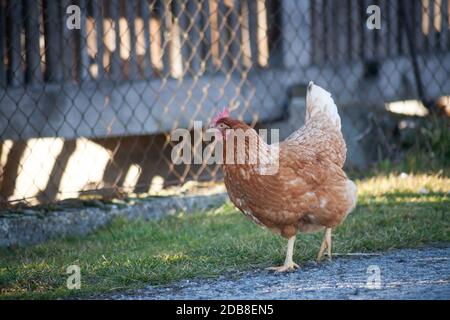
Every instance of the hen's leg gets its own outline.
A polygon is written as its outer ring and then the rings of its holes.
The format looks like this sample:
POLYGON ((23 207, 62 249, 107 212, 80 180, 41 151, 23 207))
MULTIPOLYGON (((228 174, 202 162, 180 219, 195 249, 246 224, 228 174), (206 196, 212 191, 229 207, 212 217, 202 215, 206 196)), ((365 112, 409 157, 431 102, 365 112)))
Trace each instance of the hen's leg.
POLYGON ((332 258, 332 229, 330 228, 329 227, 326 234, 327 238, 327 248, 328 258, 331 262, 332 258))
POLYGON ((325 231, 324 238, 320 249, 316 260, 318 261, 319 263, 324 253, 325 249, 327 249, 327 253, 330 261, 332 259, 331 246, 331 233, 332 229, 331 228, 327 228, 325 231))
POLYGON ((293 252, 296 236, 292 236, 294 237, 289 238, 288 243, 286 256, 285 261, 283 266, 266 268, 268 269, 266 270, 273 270, 277 272, 283 272, 293 270, 299 267, 296 263, 293 262, 293 252))

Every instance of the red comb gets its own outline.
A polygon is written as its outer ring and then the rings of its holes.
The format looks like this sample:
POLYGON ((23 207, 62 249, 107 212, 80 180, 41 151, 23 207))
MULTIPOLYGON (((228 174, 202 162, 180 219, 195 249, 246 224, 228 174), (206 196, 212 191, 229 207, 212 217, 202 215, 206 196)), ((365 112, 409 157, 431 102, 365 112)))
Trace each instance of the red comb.
POLYGON ((214 117, 212 121, 214 125, 221 119, 224 118, 229 117, 230 113, 229 109, 227 107, 223 107, 225 108, 220 112, 218 114, 216 117, 214 117))

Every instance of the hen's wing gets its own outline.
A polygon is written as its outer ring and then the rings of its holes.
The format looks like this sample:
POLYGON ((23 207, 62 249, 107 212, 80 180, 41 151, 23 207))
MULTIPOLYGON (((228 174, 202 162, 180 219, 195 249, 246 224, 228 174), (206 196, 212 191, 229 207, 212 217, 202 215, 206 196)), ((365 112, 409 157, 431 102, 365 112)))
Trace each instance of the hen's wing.
MULTIPOLYGON (((325 196, 322 191, 329 186, 332 190, 334 185, 344 184, 346 177, 342 170, 328 159, 320 156, 312 149, 308 150, 302 146, 287 141, 280 144, 279 167, 278 172, 274 175, 260 175, 255 172, 251 173, 245 172, 243 168, 227 174, 226 184, 232 201, 246 214, 257 218, 259 222, 270 228, 282 230, 286 227, 296 226, 303 215, 310 213, 317 213, 325 196)), ((325 215, 322 223, 327 223, 325 215)))

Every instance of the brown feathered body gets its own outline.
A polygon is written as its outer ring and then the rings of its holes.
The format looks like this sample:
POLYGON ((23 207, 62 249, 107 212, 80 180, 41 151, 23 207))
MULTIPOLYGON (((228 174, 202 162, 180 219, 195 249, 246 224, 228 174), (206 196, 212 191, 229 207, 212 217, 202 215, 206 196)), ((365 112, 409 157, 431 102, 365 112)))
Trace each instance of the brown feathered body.
MULTIPOLYGON (((219 120, 229 128, 243 130, 247 135, 245 153, 248 158, 254 152, 268 158, 278 155, 269 166, 273 174, 267 174, 267 165, 262 165, 260 160, 256 163, 232 164, 224 163, 223 170, 225 183, 230 199, 244 214, 255 222, 287 238, 294 236, 298 232, 313 232, 325 228, 333 228, 339 225, 356 205, 356 185, 348 179, 342 168, 346 157, 346 147, 341 131, 340 119, 333 101, 328 93, 319 87, 312 85, 308 88, 307 109, 305 125, 281 143, 274 145, 268 145, 259 136, 256 131, 243 122, 228 118, 219 120), (257 148, 251 147, 250 138, 257 139, 257 148), (275 148, 279 152, 273 152, 275 148)), ((230 147, 230 139, 224 139, 224 155, 230 147)), ((242 152, 242 148, 238 150, 236 142, 233 146, 233 153, 242 152)))

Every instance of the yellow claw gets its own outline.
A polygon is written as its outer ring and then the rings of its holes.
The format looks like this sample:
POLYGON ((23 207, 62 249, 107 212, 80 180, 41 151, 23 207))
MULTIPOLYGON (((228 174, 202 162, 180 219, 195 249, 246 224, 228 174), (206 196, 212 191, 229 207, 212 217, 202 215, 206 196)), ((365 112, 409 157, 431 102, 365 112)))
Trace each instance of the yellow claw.
POLYGON ((293 262, 292 263, 281 265, 283 266, 273 267, 266 268, 266 270, 274 271, 277 273, 293 271, 299 268, 299 265, 293 262))

